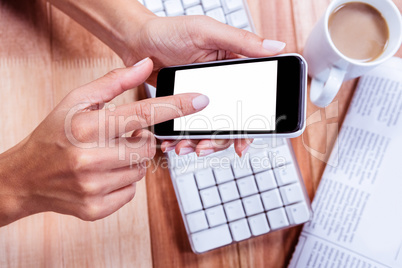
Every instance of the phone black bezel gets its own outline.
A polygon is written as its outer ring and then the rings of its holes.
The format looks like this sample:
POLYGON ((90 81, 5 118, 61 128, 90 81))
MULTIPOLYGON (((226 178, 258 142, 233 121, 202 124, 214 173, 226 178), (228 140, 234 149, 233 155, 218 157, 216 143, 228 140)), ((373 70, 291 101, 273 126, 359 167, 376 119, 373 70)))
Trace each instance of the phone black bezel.
POLYGON ((157 79, 157 84, 156 97, 161 97, 173 95, 174 90, 175 72, 179 70, 200 68, 238 64, 255 62, 270 61, 278 60, 277 85, 276 128, 272 131, 247 131, 243 130, 221 131, 173 131, 173 120, 171 120, 154 125, 154 133, 159 136, 174 136, 209 135, 235 135, 258 134, 291 134, 303 128, 303 116, 304 112, 303 97, 303 92, 305 84, 305 65, 303 61, 299 56, 280 56, 265 58, 250 58, 238 60, 204 63, 180 66, 167 67, 160 70, 157 79))

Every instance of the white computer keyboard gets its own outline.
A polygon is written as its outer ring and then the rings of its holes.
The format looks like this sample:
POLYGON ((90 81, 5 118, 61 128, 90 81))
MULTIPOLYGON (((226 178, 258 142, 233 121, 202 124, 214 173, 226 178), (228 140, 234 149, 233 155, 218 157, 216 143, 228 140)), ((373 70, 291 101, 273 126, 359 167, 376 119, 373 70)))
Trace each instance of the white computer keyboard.
POLYGON ((246 155, 240 158, 236 155, 233 147, 223 151, 204 157, 197 157, 194 153, 184 156, 178 156, 173 151, 168 153, 169 165, 169 170, 191 245, 194 252, 201 253, 255 236, 304 223, 310 220, 312 214, 309 200, 289 142, 284 139, 273 140, 267 139, 255 140, 246 155))
MULTIPOLYGON (((289 141, 284 139, 263 139, 255 141, 245 156, 240 159, 232 148, 204 157, 197 157, 195 153, 183 156, 176 155, 174 151, 168 152, 169 170, 192 249, 196 253, 201 253, 236 242, 307 222, 312 216, 311 206, 289 141)), ((143 5, 159 16, 202 15, 206 15, 235 27, 255 31, 252 22, 246 3, 242 0, 139 0, 143 5)), ((148 97, 155 97, 155 88, 147 85, 146 89, 148 97)))

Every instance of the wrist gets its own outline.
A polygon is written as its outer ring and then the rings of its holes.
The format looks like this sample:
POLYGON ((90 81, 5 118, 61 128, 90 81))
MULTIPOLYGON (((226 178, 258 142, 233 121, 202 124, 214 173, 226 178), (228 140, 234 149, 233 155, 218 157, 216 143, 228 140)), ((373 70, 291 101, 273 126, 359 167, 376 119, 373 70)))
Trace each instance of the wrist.
POLYGON ((113 30, 113 42, 119 44, 117 47, 112 44, 108 44, 113 50, 123 61, 126 66, 130 66, 143 59, 152 55, 144 55, 143 47, 144 39, 143 41, 144 34, 146 35, 148 22, 158 17, 140 4, 136 3, 141 6, 140 9, 135 9, 128 11, 126 15, 128 17, 120 18, 120 22, 114 23, 113 30), (127 23, 127 19, 129 19, 131 23, 127 23), (145 9, 144 13, 141 9, 145 9))
POLYGON ((30 196, 24 184, 25 170, 24 166, 26 165, 25 160, 18 156, 23 143, 20 143, 8 151, 0 155, 0 227, 6 225, 19 219, 38 212, 32 211, 32 203, 29 196, 30 196))
POLYGON ((150 11, 137 1, 118 0, 112 1, 102 0, 95 2, 88 0, 74 1, 76 0, 47 0, 52 4, 68 15, 84 27, 112 49, 126 64, 133 60, 140 60, 139 55, 133 55, 133 50, 140 41, 138 36, 147 22, 157 16, 150 11))

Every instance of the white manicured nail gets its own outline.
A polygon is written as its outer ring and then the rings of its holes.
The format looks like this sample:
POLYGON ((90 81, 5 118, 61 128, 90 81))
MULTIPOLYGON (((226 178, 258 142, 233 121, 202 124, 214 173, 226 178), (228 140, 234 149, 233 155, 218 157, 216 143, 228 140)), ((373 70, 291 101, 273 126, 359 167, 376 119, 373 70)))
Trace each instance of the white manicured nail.
POLYGON ((169 146, 171 147, 167 147, 162 151, 165 153, 173 150, 174 148, 175 150, 175 146, 169 146))
POLYGON ((179 154, 180 155, 184 155, 194 152, 194 149, 189 147, 184 147, 180 149, 179 154))
POLYGON ((271 40, 265 39, 262 44, 263 48, 273 54, 277 53, 284 49, 286 45, 286 43, 274 40, 271 40))
POLYGON ((199 95, 201 96, 198 96, 192 100, 192 104, 194 108, 194 109, 198 110, 203 108, 207 106, 209 103, 209 99, 208 97, 204 95, 199 95))
POLYGON ((241 153, 241 157, 242 157, 246 154, 249 149, 250 146, 249 145, 244 149, 243 150, 241 153))
POLYGON ((213 149, 203 149, 205 150, 201 150, 199 154, 199 156, 206 156, 215 152, 213 149))
POLYGON ((149 60, 149 57, 145 58, 135 64, 134 66, 138 66, 144 63, 149 60))

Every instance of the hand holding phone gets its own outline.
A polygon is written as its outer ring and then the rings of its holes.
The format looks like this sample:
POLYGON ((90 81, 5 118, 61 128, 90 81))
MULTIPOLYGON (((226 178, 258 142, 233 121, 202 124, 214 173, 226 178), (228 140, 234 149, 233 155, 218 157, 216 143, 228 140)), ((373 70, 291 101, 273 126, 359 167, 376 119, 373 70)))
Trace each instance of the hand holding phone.
POLYGON ((159 97, 191 92, 201 93, 209 97, 210 103, 205 109, 197 113, 174 119, 156 125, 154 129, 156 137, 163 139, 189 138, 194 139, 228 139, 266 137, 272 136, 289 138, 299 136, 305 128, 307 65, 302 56, 295 54, 288 54, 267 58, 230 60, 163 68, 158 75, 156 96, 159 97))

